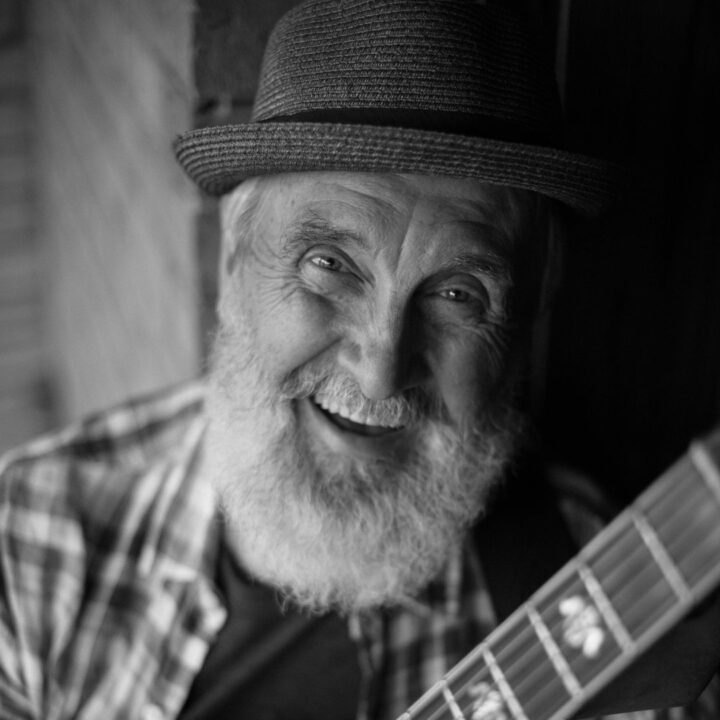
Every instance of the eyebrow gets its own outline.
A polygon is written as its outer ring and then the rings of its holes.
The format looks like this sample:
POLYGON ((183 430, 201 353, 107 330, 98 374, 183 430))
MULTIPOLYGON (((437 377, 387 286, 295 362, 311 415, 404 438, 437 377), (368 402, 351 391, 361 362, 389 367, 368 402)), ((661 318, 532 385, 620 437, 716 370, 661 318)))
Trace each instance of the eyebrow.
POLYGON ((323 242, 340 246, 356 245, 366 250, 369 245, 366 238, 349 229, 336 226, 314 211, 306 212, 297 222, 291 225, 282 242, 282 250, 284 255, 293 255, 297 250, 306 248, 311 243, 323 242))
MULTIPOLYGON (((319 242, 345 247, 352 245, 367 249, 369 245, 368 239, 349 229, 340 227, 335 225, 315 211, 308 211, 296 222, 291 225, 281 244, 282 253, 286 257, 294 256, 298 251, 306 249, 309 245, 319 242)), ((481 276, 503 284, 512 282, 512 267, 509 259, 500 253, 491 250, 483 254, 475 253, 460 253, 438 266, 435 272, 459 271, 481 276)))
POLYGON ((469 253, 457 255, 437 269, 440 272, 459 271, 491 278, 493 280, 502 283, 512 283, 512 270, 509 260, 493 253, 484 255, 469 253))

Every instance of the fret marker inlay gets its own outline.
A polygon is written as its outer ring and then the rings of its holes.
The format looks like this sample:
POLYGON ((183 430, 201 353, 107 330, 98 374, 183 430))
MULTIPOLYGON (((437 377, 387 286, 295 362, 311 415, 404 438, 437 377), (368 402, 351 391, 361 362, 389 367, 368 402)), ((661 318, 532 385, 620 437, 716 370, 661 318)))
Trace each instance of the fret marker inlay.
POLYGON ((442 693, 446 703, 450 709, 454 720, 466 720, 460 708, 457 703, 453 694, 447 685, 447 683, 443 683, 442 689, 442 693))
POLYGON ((554 720, 574 716, 592 695, 606 686, 685 615, 693 603, 702 602, 720 583, 720 426, 706 440, 693 444, 689 451, 581 551, 523 605, 401 715, 399 720, 554 720))
POLYGON ((587 602, 580 594, 561 599, 558 610, 563 617, 563 639, 566 644, 581 651, 585 658, 594 659, 599 655, 605 641, 605 633, 602 627, 601 616, 594 604, 587 602))
POLYGON ((611 631, 619 645, 625 652, 633 649, 635 645, 630 635, 617 614, 598 581, 588 566, 583 563, 578 563, 578 572, 588 593, 596 605, 603 617, 607 626, 611 631))
POLYGON ((507 705, 517 720, 528 720, 514 693, 501 670, 494 656, 486 645, 483 649, 483 657, 490 672, 507 705))
POLYGON ((548 656, 555 668, 566 689, 571 696, 576 696, 582 691, 581 687, 561 651, 555 642, 550 632, 535 609, 527 604, 526 611, 529 619, 548 656))
POLYGON ((505 705, 501 693, 495 689, 488 682, 481 681, 469 688, 468 692, 473 699, 471 720, 510 720, 505 712, 505 705))

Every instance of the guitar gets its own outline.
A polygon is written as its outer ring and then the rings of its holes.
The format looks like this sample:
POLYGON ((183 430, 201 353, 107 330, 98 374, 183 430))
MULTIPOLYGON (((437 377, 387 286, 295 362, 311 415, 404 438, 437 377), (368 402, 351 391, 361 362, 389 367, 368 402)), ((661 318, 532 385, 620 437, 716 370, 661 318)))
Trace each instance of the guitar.
POLYGON ((720 429, 704 440, 691 444, 689 451, 480 644, 398 719, 403 720, 563 720, 571 716, 702 601, 720 582, 720 429))

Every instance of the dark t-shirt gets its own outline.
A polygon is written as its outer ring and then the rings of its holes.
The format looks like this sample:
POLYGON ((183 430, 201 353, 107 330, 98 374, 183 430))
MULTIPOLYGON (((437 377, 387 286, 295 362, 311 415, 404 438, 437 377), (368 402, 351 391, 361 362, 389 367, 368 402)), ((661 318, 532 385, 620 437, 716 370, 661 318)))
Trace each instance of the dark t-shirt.
MULTIPOLYGON (((356 716, 360 687, 360 674, 357 649, 348 635, 347 624, 336 615, 308 616, 291 609, 281 613, 275 591, 249 579, 227 549, 220 551, 217 573, 217 584, 229 610, 229 616, 192 687, 180 720, 326 720, 351 720, 356 716)), ((492 510, 474 529, 474 537, 497 617, 504 619, 573 554, 576 548, 558 509, 557 504, 535 462, 525 461, 514 466, 514 479, 498 489, 493 499, 492 510)))
POLYGON ((273 590, 248 578, 223 543, 218 560, 217 585, 229 611, 228 618, 192 686, 179 720, 353 720, 356 715, 360 682, 357 649, 348 634, 347 623, 334 614, 309 616, 291 608, 281 611, 276 594, 273 590))

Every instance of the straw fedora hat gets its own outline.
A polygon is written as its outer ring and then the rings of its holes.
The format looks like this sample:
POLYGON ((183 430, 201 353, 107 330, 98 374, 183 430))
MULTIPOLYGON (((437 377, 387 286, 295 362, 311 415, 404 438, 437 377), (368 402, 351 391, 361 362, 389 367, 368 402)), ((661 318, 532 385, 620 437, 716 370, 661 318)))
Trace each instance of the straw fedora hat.
POLYGON ((189 176, 206 192, 222 195, 250 176, 298 171, 332 170, 372 172, 402 172, 463 177, 540 192, 590 216, 596 214, 617 194, 617 171, 606 162, 562 149, 560 110, 554 80, 527 32, 502 2, 463 0, 308 0, 289 11, 276 25, 266 49, 257 93, 250 123, 196 129, 180 135, 174 142, 175 155, 189 176))

